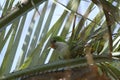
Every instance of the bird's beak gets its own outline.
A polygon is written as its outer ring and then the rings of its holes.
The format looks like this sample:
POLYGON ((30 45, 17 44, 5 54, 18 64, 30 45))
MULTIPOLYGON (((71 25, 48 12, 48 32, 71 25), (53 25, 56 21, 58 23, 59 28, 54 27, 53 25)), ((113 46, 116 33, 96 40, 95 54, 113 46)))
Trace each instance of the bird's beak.
POLYGON ((54 44, 52 44, 47 48, 49 49, 53 48, 54 50, 55 48, 54 44))
POLYGON ((55 49, 55 45, 53 44, 51 44, 50 47, 55 49))

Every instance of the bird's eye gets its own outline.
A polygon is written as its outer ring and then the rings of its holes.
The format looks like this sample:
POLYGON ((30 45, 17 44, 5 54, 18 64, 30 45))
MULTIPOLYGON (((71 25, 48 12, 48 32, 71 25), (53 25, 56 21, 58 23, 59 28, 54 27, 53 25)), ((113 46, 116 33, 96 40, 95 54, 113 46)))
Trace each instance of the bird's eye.
POLYGON ((57 40, 53 40, 53 43, 57 42, 55 41, 57 40))
POLYGON ((57 41, 54 39, 53 39, 49 42, 54 43, 57 41))

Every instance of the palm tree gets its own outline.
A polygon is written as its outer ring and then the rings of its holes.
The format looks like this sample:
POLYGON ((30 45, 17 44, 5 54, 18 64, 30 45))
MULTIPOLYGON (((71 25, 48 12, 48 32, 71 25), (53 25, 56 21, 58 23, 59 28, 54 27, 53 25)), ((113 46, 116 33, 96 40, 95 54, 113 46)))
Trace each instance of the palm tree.
POLYGON ((22 4, 15 0, 4 0, 2 7, 0 18, 0 59, 1 63, 0 70, 0 80, 20 80, 18 79, 25 80, 57 80, 61 79, 70 80, 99 80, 103 79, 104 80, 120 80, 120 74, 119 67, 120 63, 119 59, 119 55, 115 55, 120 52, 120 39, 119 35, 120 33, 119 29, 120 23, 120 1, 118 0, 65 0, 61 1, 55 0, 30 0, 26 3, 22 2, 22 4), (49 39, 54 36, 61 36, 69 43, 72 48, 74 47, 77 48, 73 51, 79 54, 83 54, 86 56, 78 56, 77 58, 66 60, 58 60, 58 54, 52 49, 48 49, 50 45, 49 39))

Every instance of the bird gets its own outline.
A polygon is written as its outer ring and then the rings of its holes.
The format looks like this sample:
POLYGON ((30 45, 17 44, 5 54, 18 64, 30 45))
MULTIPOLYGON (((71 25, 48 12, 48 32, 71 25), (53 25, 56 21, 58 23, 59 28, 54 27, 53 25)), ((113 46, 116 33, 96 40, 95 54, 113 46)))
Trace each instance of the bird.
POLYGON ((55 49, 59 56, 59 59, 70 59, 70 54, 69 45, 64 41, 65 40, 58 36, 54 36, 56 37, 52 37, 50 40, 51 46, 51 48, 55 49))
POLYGON ((58 58, 63 60, 77 58, 75 57, 79 56, 79 52, 81 54, 83 50, 83 49, 80 45, 80 44, 74 42, 70 43, 66 42, 61 36, 54 36, 56 37, 52 37, 50 40, 50 41, 51 46, 50 47, 54 49, 54 51, 55 49, 59 56, 60 57, 58 58), (73 45, 70 45, 71 44, 73 45))

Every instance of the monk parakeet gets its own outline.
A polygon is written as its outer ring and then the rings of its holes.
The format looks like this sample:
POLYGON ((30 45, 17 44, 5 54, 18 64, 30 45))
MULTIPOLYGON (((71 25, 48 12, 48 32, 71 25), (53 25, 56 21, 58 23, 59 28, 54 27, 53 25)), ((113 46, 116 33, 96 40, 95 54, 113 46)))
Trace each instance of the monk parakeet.
POLYGON ((82 52, 80 48, 80 46, 76 45, 78 46, 74 45, 70 46, 70 44, 74 44, 72 43, 67 44, 69 43, 65 42, 65 40, 58 36, 54 37, 50 39, 51 47, 51 48, 55 49, 58 54, 60 59, 69 59, 77 57, 79 54, 78 50, 79 51, 81 51, 82 54, 82 52))

